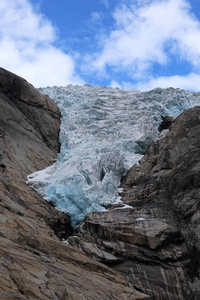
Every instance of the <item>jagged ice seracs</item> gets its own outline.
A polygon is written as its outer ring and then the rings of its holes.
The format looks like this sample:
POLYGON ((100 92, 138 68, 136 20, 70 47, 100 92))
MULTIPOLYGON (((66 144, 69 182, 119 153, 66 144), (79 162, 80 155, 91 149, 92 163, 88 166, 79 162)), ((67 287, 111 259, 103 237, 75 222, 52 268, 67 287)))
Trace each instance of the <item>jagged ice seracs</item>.
POLYGON ((42 171, 36 172, 28 176, 28 183, 48 200, 54 202, 57 208, 69 214, 74 227, 83 219, 87 213, 104 210, 108 204, 121 201, 118 195, 118 187, 121 179, 130 167, 140 159, 151 142, 159 138, 158 128, 164 115, 177 116, 185 110, 200 103, 200 94, 173 88, 163 89, 158 88, 148 92, 142 92, 135 90, 127 90, 114 88, 86 85, 82 86, 50 87, 39 89, 42 93, 46 94, 56 102, 61 112, 61 119, 60 138, 61 148, 55 164, 42 171))

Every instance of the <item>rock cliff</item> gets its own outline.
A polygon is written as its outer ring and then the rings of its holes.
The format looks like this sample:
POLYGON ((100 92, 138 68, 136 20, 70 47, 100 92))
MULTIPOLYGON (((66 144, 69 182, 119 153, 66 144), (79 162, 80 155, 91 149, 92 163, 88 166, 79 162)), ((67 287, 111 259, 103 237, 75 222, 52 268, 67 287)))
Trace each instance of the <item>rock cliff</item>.
POLYGON ((3 69, 0 69, 0 296, 0 300, 25 299, 39 299, 43 300, 56 299, 68 300, 99 299, 150 299, 150 297, 136 290, 116 271, 87 257, 80 251, 60 241, 60 238, 67 238, 71 233, 70 221, 67 215, 58 211, 49 203, 40 196, 25 183, 28 174, 52 164, 59 150, 59 136, 60 114, 55 103, 46 96, 42 95, 23 79, 3 69))
MULTIPOLYGON (((153 299, 166 300, 179 300, 200 299, 200 239, 199 222, 200 214, 199 210, 200 200, 200 107, 195 107, 184 112, 175 120, 168 120, 169 132, 161 139, 152 143, 138 165, 133 166, 121 183, 122 191, 122 201, 127 205, 122 208, 112 206, 105 212, 97 212, 88 214, 83 223, 79 225, 75 237, 69 237, 69 243, 80 249, 90 257, 105 264, 118 271, 138 290, 148 295, 153 299)), ((163 129, 167 128, 165 123, 163 129)))

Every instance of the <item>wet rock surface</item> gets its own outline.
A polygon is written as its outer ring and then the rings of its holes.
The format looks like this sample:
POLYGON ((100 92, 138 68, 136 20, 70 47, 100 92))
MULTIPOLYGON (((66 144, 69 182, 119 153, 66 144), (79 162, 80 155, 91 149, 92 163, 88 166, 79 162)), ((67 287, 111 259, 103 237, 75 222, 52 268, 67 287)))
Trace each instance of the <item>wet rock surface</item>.
POLYGON ((97 299, 149 299, 149 296, 137 291, 117 272, 88 258, 81 252, 75 248, 61 242, 59 238, 66 238, 71 234, 70 221, 67 215, 57 211, 54 206, 47 202, 25 183, 27 175, 35 171, 46 167, 52 163, 56 157, 60 147, 58 139, 60 122, 60 114, 54 102, 47 97, 42 95, 23 79, 3 69, 0 69, 0 190, 0 300, 25 299, 39 299, 43 300, 56 299, 68 300, 97 299))
POLYGON ((127 205, 123 208, 111 207, 107 212, 97 212, 88 214, 83 223, 79 225, 75 237, 69 237, 69 243, 80 249, 90 257, 106 264, 118 271, 138 290, 148 295, 153 299, 166 300, 177 300, 200 299, 200 264, 199 260, 200 254, 199 213, 200 199, 200 107, 195 107, 182 113, 176 120, 172 122, 169 131, 164 138, 152 143, 138 165, 134 165, 120 184, 123 189, 121 193, 122 201, 127 205))

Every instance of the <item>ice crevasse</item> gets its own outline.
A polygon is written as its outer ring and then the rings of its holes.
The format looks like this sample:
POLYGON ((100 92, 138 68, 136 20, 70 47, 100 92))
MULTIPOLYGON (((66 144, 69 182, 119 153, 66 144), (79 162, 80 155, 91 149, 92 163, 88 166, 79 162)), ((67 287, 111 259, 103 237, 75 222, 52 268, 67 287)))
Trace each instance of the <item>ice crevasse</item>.
POLYGON ((61 149, 55 164, 41 171, 28 175, 28 183, 48 200, 54 202, 57 208, 69 214, 74 227, 90 212, 104 210, 108 204, 120 201, 118 195, 118 186, 122 177, 133 164, 139 161, 150 142, 158 138, 158 128, 164 115, 176 116, 185 110, 196 105, 200 105, 200 94, 173 88, 163 89, 158 88, 148 92, 142 92, 135 90, 127 90, 114 88, 86 85, 82 86, 50 87, 38 89, 43 93, 47 95, 56 102, 61 112, 61 120, 60 137, 61 149))

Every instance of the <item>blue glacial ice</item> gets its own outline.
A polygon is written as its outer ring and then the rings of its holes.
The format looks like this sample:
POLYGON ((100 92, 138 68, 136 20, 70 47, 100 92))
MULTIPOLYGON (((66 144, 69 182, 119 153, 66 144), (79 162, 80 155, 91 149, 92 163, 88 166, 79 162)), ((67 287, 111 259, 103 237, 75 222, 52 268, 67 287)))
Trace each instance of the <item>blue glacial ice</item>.
POLYGON ((141 141, 151 140, 159 138, 157 130, 163 116, 170 115, 176 116, 185 110, 200 103, 200 95, 187 91, 172 88, 164 89, 157 89, 147 92, 140 92, 136 90, 129 90, 86 85, 81 87, 69 85, 65 87, 50 87, 39 89, 42 93, 46 94, 56 102, 61 112, 61 124, 60 135, 61 149, 55 164, 42 171, 36 172, 28 176, 28 183, 47 199, 55 203, 57 208, 71 215, 72 225, 76 226, 89 212, 104 210, 106 206, 119 200, 118 193, 118 186, 122 177, 126 174, 127 170, 142 157, 141 141))

